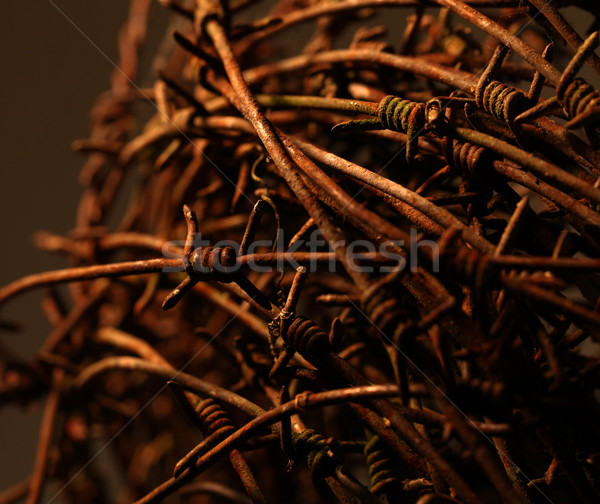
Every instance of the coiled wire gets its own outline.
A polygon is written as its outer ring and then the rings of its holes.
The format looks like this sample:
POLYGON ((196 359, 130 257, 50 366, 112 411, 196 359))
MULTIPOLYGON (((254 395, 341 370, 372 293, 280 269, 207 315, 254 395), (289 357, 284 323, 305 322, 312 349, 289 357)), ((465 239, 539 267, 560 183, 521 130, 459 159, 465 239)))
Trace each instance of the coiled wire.
POLYGON ((520 90, 511 86, 498 81, 492 81, 476 90, 476 102, 479 108, 483 109, 497 119, 510 125, 514 124, 515 117, 530 107, 530 99, 520 90))
POLYGON ((220 437, 225 437, 231 434, 236 430, 229 416, 222 406, 213 399, 211 398, 206 398, 199 402, 195 409, 202 425, 202 429, 207 437, 216 434, 220 437))
POLYGON ((379 436, 373 435, 365 445, 364 450, 368 467, 371 485, 371 491, 377 495, 386 493, 401 484, 400 477, 400 470, 397 462, 387 449, 387 445, 383 442, 379 436))
POLYGON ((446 157, 449 164, 464 175, 475 178, 483 173, 482 172, 490 167, 492 163, 497 157, 493 152, 483 147, 466 142, 453 141, 451 152, 446 152, 446 157))
POLYGON ((374 285, 363 294, 361 301, 361 309, 378 330, 385 334, 393 335, 400 322, 407 319, 407 311, 396 296, 390 296, 386 290, 377 285, 374 285))
POLYGON ((338 461, 334 458, 329 445, 325 437, 313 429, 305 429, 304 431, 292 434, 292 441, 296 457, 304 459, 313 477, 318 476, 323 476, 332 471, 333 467, 338 461))
POLYGON ((330 349, 329 337, 321 328, 312 321, 300 316, 293 321, 285 335, 282 335, 286 343, 295 351, 311 362, 320 361, 329 353, 330 349))
POLYGON ((557 88, 557 97, 562 106, 570 119, 573 119, 580 115, 585 113, 586 109, 600 105, 600 92, 584 80, 580 78, 576 78, 567 85, 557 88))
POLYGON ((377 111, 378 117, 384 128, 407 134, 406 157, 408 161, 412 160, 418 152, 418 137, 424 131, 426 123, 426 108, 425 104, 403 99, 389 94, 380 101, 377 111))
POLYGON ((587 135, 595 148, 600 148, 600 92, 581 78, 575 78, 587 58, 600 43, 599 32, 594 32, 584 41, 563 73, 556 88, 556 98, 570 121, 565 126, 571 129, 584 127, 587 135))
POLYGON ((235 250, 232 246, 220 247, 207 246, 196 248, 191 254, 189 260, 190 271, 191 275, 209 276, 211 280, 227 283, 232 281, 231 270, 236 264, 237 255, 235 250))
POLYGON ((425 104, 403 99, 389 94, 380 101, 377 111, 378 117, 384 127, 391 130, 406 133, 409 139, 419 133, 425 126, 426 121, 425 116, 425 104))
POLYGON ((473 287, 475 292, 482 292, 484 286, 488 285, 492 272, 492 267, 489 261, 489 256, 465 245, 459 247, 456 241, 459 232, 455 229, 447 232, 443 235, 438 242, 439 247, 440 269, 449 272, 461 282, 465 284, 473 287))

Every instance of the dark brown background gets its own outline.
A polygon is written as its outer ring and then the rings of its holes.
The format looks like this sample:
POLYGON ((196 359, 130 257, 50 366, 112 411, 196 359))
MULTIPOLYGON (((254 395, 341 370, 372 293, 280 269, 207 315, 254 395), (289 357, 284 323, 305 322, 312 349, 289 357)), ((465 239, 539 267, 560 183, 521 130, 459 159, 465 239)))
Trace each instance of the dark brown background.
MULTIPOLYGON (((76 178, 83 159, 70 151, 71 140, 86 137, 88 112, 96 95, 108 88, 112 66, 76 28, 47 0, 37 0, 24 2, 3 0, 0 4, 0 17, 2 21, 0 50, 1 82, 0 232, 2 247, 0 286, 28 273, 65 266, 63 258, 35 250, 31 243, 32 231, 42 229, 63 233, 72 227, 80 189, 76 178)), ((9 407, 0 407, 0 490, 24 478, 31 472, 40 418, 40 408, 30 411, 9 407)), ((106 0, 95 2, 76 0, 56 0, 56 5, 114 61, 117 57, 116 35, 127 14, 128 2, 124 0, 106 0)), ((25 327, 21 333, 0 333, 1 342, 19 355, 29 356, 47 335, 48 326, 39 308, 40 292, 27 294, 1 307, 0 318, 22 322, 25 327)))

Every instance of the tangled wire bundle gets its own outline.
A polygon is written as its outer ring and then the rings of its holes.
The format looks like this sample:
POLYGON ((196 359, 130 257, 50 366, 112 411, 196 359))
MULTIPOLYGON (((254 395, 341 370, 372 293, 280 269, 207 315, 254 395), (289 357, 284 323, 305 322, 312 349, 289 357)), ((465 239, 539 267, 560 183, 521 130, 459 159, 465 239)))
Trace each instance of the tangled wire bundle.
POLYGON ((600 76, 599 32, 580 36, 558 10, 571 4, 594 12, 595 3, 500 0, 350 0, 319 2, 282 0, 269 6, 256 1, 131 0, 130 15, 121 34, 119 68, 93 108, 90 138, 74 142, 74 149, 88 156, 79 179, 85 184, 73 231, 65 236, 38 234, 39 247, 68 256, 70 268, 33 274, 0 288, 1 322, 10 319, 10 299, 29 289, 45 288, 42 310, 54 328, 32 360, 1 356, 0 404, 45 404, 32 476, 0 494, 0 504, 19 501, 119 503, 185 502, 497 503, 600 502, 600 258, 600 91, 578 74, 587 66, 600 76), (150 10, 171 20, 154 65, 156 80, 149 88, 136 81, 150 10), (117 194, 130 199, 114 228, 117 194), (113 465, 95 456, 99 449, 111 454, 113 465), (145 124, 140 124, 143 106, 154 113, 145 124), (391 14, 405 16, 403 33, 391 14))

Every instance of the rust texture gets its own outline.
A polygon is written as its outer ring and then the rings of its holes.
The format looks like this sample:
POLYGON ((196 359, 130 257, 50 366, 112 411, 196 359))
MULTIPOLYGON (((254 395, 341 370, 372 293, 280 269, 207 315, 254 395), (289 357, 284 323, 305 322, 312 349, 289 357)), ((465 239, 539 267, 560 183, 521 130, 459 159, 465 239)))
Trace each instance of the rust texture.
POLYGON ((236 1, 133 0, 119 40, 119 60, 109 88, 93 105, 89 138, 74 141, 72 148, 86 158, 79 177, 83 190, 73 229, 63 237, 46 231, 35 236, 37 247, 65 256, 65 269, 32 273, 0 288, 0 329, 5 333, 22 330, 10 321, 11 299, 32 289, 46 289, 41 309, 31 308, 32 316, 46 316, 52 329, 32 359, 16 357, 0 341, 0 405, 44 408, 31 476, 0 493, 0 502, 151 503, 181 499, 193 503, 491 503, 600 502, 600 109, 598 32, 571 27, 563 8, 574 6, 597 13, 595 1, 446 0, 236 1), (139 81, 151 14, 170 20, 151 71, 153 84, 139 81), (592 78, 580 76, 589 66, 592 78))

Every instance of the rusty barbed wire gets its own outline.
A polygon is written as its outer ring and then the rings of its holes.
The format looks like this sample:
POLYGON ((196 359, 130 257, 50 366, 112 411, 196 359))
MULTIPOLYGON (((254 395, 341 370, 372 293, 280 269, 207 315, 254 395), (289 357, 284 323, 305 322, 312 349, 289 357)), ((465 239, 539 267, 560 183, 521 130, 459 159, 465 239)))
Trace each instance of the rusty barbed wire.
MULTIPOLYGON (((475 100, 479 108, 484 110, 496 118, 506 123, 514 134, 518 136, 516 121, 518 115, 538 102, 543 88, 543 79, 539 71, 535 73, 529 90, 526 94, 522 91, 514 87, 492 79, 498 71, 507 55, 508 48, 500 44, 495 51, 490 62, 481 76, 475 91, 475 100)), ((550 43, 541 54, 546 61, 552 61, 553 47, 550 43)))
POLYGON ((390 95, 385 97, 379 102, 376 113, 379 120, 366 120, 350 121, 338 124, 333 127, 332 131, 346 131, 354 129, 388 129, 407 134, 406 155, 407 161, 410 162, 418 152, 418 137, 423 131, 426 124, 424 104, 410 101, 394 96, 390 95))
POLYGON ((398 491, 397 487, 401 484, 399 466, 392 456, 388 453, 385 445, 378 436, 374 435, 367 441, 364 448, 364 452, 369 470, 369 474, 371 482, 371 490, 375 495, 386 494, 391 496, 398 491))
POLYGON ((266 2, 159 1, 158 14, 176 19, 161 43, 150 86, 140 86, 139 51, 148 35, 149 0, 133 0, 119 44, 121 69, 92 108, 90 138, 74 141, 73 150, 88 157, 79 177, 84 187, 73 230, 64 236, 40 232, 36 245, 69 258, 68 268, 33 274, 0 288, 1 331, 20 331, 10 320, 10 300, 29 289, 49 288, 42 307, 53 329, 33 356, 15 356, 8 341, 0 344, 0 405, 35 406, 48 397, 31 476, 0 494, 0 504, 23 498, 34 504, 51 491, 56 502, 159 502, 178 492, 192 502, 469 503, 597 502, 600 494, 598 462, 600 295, 599 85, 576 77, 587 62, 597 71, 598 32, 585 38, 559 12, 568 4, 593 10, 590 2, 560 2, 545 12, 542 3, 507 0, 363 0, 321 3, 281 0, 257 15, 266 2), (112 467, 103 466, 95 456, 100 445, 111 453, 112 467), (302 40, 295 35, 302 25, 317 26, 302 40), (389 13, 409 18, 405 31, 389 13), (562 46, 563 38, 576 51, 572 58, 562 46), (584 127, 587 141, 573 132, 584 127))

